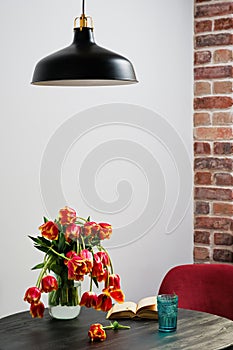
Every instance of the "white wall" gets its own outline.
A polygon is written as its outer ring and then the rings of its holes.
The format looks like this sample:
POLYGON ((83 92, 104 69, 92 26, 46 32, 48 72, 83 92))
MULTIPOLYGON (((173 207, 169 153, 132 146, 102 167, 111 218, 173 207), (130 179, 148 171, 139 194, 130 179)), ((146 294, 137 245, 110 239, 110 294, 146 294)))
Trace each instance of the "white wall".
POLYGON ((9 0, 0 2, 0 32, 1 52, 0 56, 1 122, 1 221, 0 316, 28 309, 28 305, 22 301, 26 289, 35 283, 38 273, 30 271, 31 267, 42 260, 42 255, 34 249, 27 235, 37 235, 44 214, 53 219, 60 208, 65 205, 73 206, 83 216, 92 215, 93 220, 111 222, 114 228, 113 238, 106 244, 110 249, 116 272, 121 274, 123 286, 127 299, 137 300, 141 297, 155 293, 163 275, 171 266, 192 261, 192 174, 191 170, 192 148, 192 34, 193 16, 192 1, 182 0, 165 1, 149 0, 87 1, 87 14, 93 16, 95 27, 95 39, 98 44, 128 57, 134 64, 140 83, 133 86, 94 88, 62 88, 36 87, 30 85, 34 65, 40 58, 69 44, 72 40, 73 19, 81 13, 80 1, 42 0, 21 1, 9 0))

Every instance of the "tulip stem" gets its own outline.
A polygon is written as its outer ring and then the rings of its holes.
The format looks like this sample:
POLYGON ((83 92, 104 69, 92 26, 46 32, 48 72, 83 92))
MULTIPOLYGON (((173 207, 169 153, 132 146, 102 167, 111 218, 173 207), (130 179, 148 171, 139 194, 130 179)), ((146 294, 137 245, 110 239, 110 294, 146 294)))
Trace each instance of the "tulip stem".
POLYGON ((71 260, 68 258, 63 254, 58 253, 58 252, 51 247, 48 249, 50 250, 57 255, 62 258, 67 260, 71 260))
POLYGON ((40 273, 36 283, 36 287, 39 288, 40 286, 41 281, 47 269, 49 264, 53 257, 51 255, 47 260, 46 262, 46 256, 44 260, 44 265, 40 273))
POLYGON ((100 245, 99 248, 99 249, 104 251, 107 255, 109 259, 110 264, 111 274, 113 274, 114 273, 113 266, 111 259, 108 252, 104 247, 100 245))
POLYGON ((124 326, 120 324, 116 321, 112 322, 114 323, 110 322, 110 326, 106 326, 102 328, 105 329, 111 329, 115 330, 122 329, 130 329, 130 326, 124 326))
POLYGON ((79 219, 85 222, 86 222, 88 221, 84 218, 80 217, 76 217, 76 219, 79 219))
POLYGON ((83 236, 81 234, 82 246, 83 244, 83 249, 85 249, 85 242, 83 236))
POLYGON ((90 292, 92 292, 92 288, 93 284, 92 276, 91 274, 90 283, 90 292))

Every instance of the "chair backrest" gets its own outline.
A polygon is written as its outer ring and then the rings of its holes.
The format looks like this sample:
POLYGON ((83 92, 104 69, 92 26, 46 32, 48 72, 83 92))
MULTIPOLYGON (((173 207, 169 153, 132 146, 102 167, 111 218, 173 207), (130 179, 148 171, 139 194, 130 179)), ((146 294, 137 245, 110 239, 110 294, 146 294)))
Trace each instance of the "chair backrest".
POLYGON ((174 267, 170 270, 167 273, 164 277, 159 289, 158 294, 176 293, 179 299, 178 304, 180 308, 189 309, 206 312, 228 318, 233 320, 233 265, 217 264, 190 264, 186 265, 182 265, 174 267))

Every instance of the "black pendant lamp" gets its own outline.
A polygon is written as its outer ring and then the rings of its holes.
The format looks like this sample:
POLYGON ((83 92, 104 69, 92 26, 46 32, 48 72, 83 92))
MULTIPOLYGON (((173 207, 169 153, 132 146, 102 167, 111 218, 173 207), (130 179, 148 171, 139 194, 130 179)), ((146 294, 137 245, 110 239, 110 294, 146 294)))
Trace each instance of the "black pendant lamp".
POLYGON ((92 18, 85 15, 84 0, 82 0, 82 16, 75 18, 74 24, 74 39, 71 45, 52 54, 44 58, 37 63, 33 75, 32 84, 44 86, 99 86, 122 85, 138 83, 132 63, 124 57, 97 45, 94 39, 92 18), (80 21, 80 26, 76 28, 77 18, 80 21))

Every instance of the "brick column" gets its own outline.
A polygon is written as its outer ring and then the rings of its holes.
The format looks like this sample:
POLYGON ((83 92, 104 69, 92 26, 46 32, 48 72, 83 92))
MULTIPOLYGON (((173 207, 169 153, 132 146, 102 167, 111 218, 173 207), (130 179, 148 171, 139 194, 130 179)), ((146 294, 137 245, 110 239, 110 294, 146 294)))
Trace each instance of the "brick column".
POLYGON ((194 261, 215 263, 220 262, 233 263, 233 106, 233 96, 232 92, 233 82, 233 2, 221 0, 194 0, 195 12, 194 37, 194 230, 194 261))

